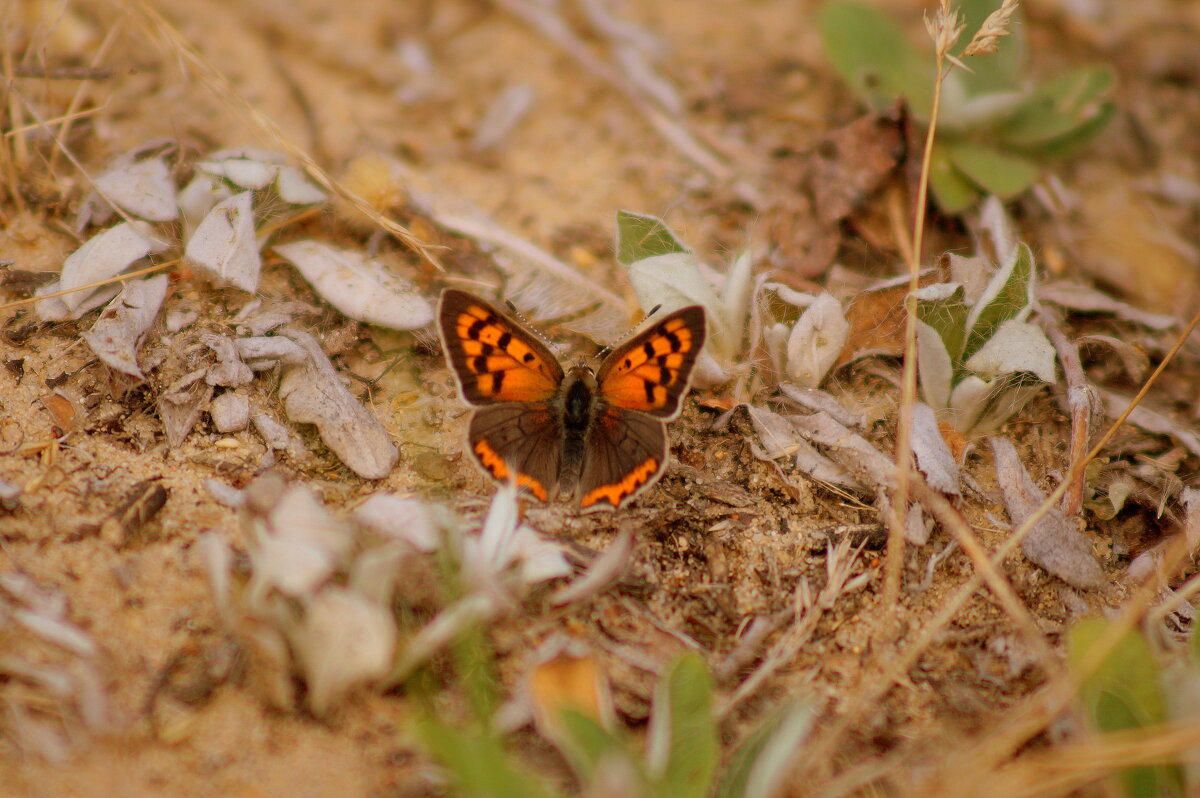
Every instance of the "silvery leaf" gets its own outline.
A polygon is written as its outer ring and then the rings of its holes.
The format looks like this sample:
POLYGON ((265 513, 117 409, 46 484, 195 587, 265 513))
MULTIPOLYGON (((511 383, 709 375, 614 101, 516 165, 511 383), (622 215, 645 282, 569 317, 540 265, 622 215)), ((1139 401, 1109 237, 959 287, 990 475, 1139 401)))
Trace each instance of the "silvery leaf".
POLYGON ((188 242, 184 257, 221 284, 229 284, 252 294, 257 288, 262 263, 255 234, 255 223, 250 192, 243 192, 217 204, 202 221, 188 242))
POLYGON ((823 292, 801 316, 793 328, 788 340, 787 353, 787 375, 801 387, 816 387, 836 361, 846 341, 850 328, 839 302, 830 294, 823 292))
POLYGON ((136 359, 137 349, 142 337, 154 322, 166 294, 168 278, 164 273, 147 279, 128 281, 121 292, 102 313, 91 330, 82 334, 83 338, 100 359, 111 368, 139 379, 145 379, 136 359))
MULTIPOLYGON (((64 261, 60 281, 60 290, 69 290, 113 277, 126 269, 133 263, 149 254, 153 247, 153 242, 131 224, 123 222, 89 239, 64 261)), ((69 310, 74 311, 89 297, 91 291, 77 291, 62 296, 61 301, 69 310)))
POLYGON ((425 326, 433 320, 433 307, 410 283, 395 275, 380 263, 352 250, 339 250, 316 241, 300 241, 273 247, 275 251, 292 263, 316 292, 345 315, 353 319, 394 329, 408 330, 425 326))
POLYGON ((162 158, 150 158, 106 171, 95 179, 96 189, 108 200, 133 215, 150 221, 163 222, 178 219, 179 211, 175 201, 175 186, 171 178, 169 169, 162 158))

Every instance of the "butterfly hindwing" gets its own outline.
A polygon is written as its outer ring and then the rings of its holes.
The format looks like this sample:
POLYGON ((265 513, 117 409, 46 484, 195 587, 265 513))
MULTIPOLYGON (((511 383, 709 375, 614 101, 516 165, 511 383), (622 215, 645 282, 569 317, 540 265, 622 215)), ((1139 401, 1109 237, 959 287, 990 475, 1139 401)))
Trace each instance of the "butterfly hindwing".
POLYGON ((506 403, 485 406, 476 410, 469 427, 468 440, 472 455, 492 478, 502 482, 514 477, 518 487, 527 488, 539 500, 546 501, 558 484, 563 446, 561 426, 556 411, 546 403, 506 403))
POLYGON ((704 311, 700 306, 689 306, 670 314, 616 349, 604 361, 597 376, 600 395, 611 406, 643 412, 665 420, 678 415, 682 398, 688 387, 695 363, 705 341, 706 327, 704 311))
POLYGON ((581 509, 586 510, 619 508, 659 479, 665 468, 668 455, 668 448, 664 422, 647 414, 610 406, 602 409, 593 421, 586 442, 586 453, 577 489, 581 509))
POLYGON ((443 292, 439 306, 438 317, 444 351, 459 383, 463 397, 469 404, 480 405, 507 402, 539 402, 548 400, 556 393, 564 375, 558 360, 543 343, 519 324, 487 302, 464 291, 449 289, 443 292))

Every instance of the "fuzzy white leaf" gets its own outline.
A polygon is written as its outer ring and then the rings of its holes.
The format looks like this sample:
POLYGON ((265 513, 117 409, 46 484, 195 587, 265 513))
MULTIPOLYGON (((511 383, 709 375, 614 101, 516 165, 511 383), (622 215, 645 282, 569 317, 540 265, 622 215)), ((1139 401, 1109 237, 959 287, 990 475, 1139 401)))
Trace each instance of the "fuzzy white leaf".
POLYGON ((274 247, 275 251, 292 263, 316 292, 345 315, 353 319, 394 329, 415 329, 429 324, 433 319, 433 308, 427 300, 416 292, 411 284, 390 272, 385 266, 355 251, 335 249, 317 241, 300 241, 274 247))
POLYGON ((387 674, 392 661, 396 644, 396 629, 394 620, 384 608, 349 589, 340 587, 328 587, 306 605, 303 624, 294 641, 308 687, 308 703, 315 715, 325 716, 345 694, 355 688, 380 679, 387 674))
POLYGON ((1008 374, 1020 372, 1032 373, 1045 382, 1053 384, 1056 380, 1054 349, 1039 326, 1032 323, 1011 319, 1000 324, 995 332, 964 365, 987 380, 1008 374))
POLYGON ((301 597, 309 594, 329 577, 344 558, 353 540, 344 522, 335 519, 307 488, 293 487, 285 492, 269 510, 265 521, 257 523, 254 544, 249 550, 253 570, 249 593, 254 596, 262 596, 273 587, 288 596, 301 597))
POLYGON ((938 332, 928 324, 917 320, 918 372, 922 396, 928 405, 940 411, 948 406, 950 399, 953 374, 953 367, 950 356, 938 332))
POLYGON ((255 160, 240 158, 231 158, 219 161, 209 160, 196 163, 196 168, 214 176, 222 177, 241 188, 255 190, 260 190, 271 184, 278 174, 278 166, 255 160))
POLYGON ((786 373, 786 360, 788 338, 791 331, 784 323, 774 323, 764 327, 762 333, 763 342, 771 362, 777 373, 782 376, 786 373))
POLYGON ((374 494, 355 509, 354 516, 356 521, 378 532, 405 541, 420 551, 430 553, 439 548, 440 540, 438 526, 428 504, 420 499, 389 494, 374 494))
MULTIPOLYGON (((133 263, 149 254, 153 247, 153 242, 131 224, 122 222, 88 240, 64 261, 59 283, 62 290, 71 290, 91 283, 110 278, 124 271, 133 263)), ((91 292, 85 290, 67 294, 60 298, 63 305, 71 311, 76 310, 89 296, 91 292)))
POLYGON ((517 529, 512 544, 512 548, 516 558, 520 563, 520 577, 523 584, 530 585, 571 575, 572 569, 565 557, 562 547, 554 542, 544 538, 531 528, 523 525, 517 529))
POLYGON ((181 212, 184 224, 184 237, 190 239, 194 231, 212 209, 219 203, 233 196, 233 191, 226 183, 198 170, 193 178, 176 196, 176 202, 181 212))
POLYGON ((929 406, 923 403, 916 403, 914 407, 913 426, 911 449, 916 458, 918 467, 926 476, 930 486, 941 492, 956 496, 960 494, 958 465, 940 432, 934 412, 929 406))
POLYGON ((250 192, 243 192, 217 204, 202 221, 188 242, 184 257, 222 284, 228 284, 251 293, 257 289, 261 264, 258 243, 255 236, 254 217, 250 192))
POLYGON ((628 267, 629 278, 642 307, 647 310, 661 304, 660 313, 664 315, 680 308, 698 304, 705 308, 708 327, 708 347, 722 362, 731 356, 728 330, 722 305, 712 288, 702 275, 695 254, 688 252, 675 252, 634 261, 628 267))
POLYGON ((166 164, 161 158, 151 158, 128 165, 108 170, 95 179, 96 189, 108 200, 134 216, 157 222, 171 221, 178 218, 179 210, 175 202, 175 187, 166 164))
POLYGON ((121 292, 103 312, 91 330, 82 334, 90 347, 102 361, 113 369, 140 379, 145 379, 136 359, 138 346, 144 334, 153 323, 164 300, 168 284, 168 277, 163 273, 147 279, 129 281, 121 292))
POLYGON ((313 205, 321 203, 327 200, 327 195, 305 177, 304 173, 295 167, 285 165, 279 167, 276 183, 277 192, 283 201, 295 205, 313 205))
POLYGON ((744 336, 749 318, 751 300, 753 293, 753 259, 749 251, 745 251, 736 257, 725 276, 725 282, 721 292, 721 298, 726 326, 735 337, 744 336))
POLYGON ((823 292, 801 316, 792 330, 787 347, 787 375, 801 387, 816 387, 836 361, 847 339, 850 329, 840 304, 832 295, 823 292))
POLYGON ((975 375, 968 375, 955 386, 950 394, 946 416, 938 420, 945 420, 957 430, 965 432, 971 429, 985 408, 990 390, 990 385, 975 375))
MULTIPOLYGON (((1016 248, 1018 241, 1014 227, 1000 199, 993 195, 989 195, 982 203, 979 213, 979 230, 990 236, 992 248, 998 261, 1003 263, 1008 261, 1016 248)), ((982 247, 976 247, 980 251, 987 251, 982 247)))

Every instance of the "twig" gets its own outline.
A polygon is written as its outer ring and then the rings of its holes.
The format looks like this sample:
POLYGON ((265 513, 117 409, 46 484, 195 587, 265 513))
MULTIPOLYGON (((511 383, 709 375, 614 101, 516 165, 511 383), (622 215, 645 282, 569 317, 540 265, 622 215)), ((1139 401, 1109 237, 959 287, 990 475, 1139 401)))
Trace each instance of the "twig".
MULTIPOLYGON (((48 171, 54 173, 57 167, 59 151, 64 148, 74 121, 75 116, 78 112, 91 85, 87 80, 80 84, 64 114, 66 120, 60 129, 59 138, 61 142, 58 149, 52 150, 49 161, 48 171)), ((95 70, 106 55, 123 24, 123 17, 119 17, 109 30, 93 57, 90 69, 95 70)))
POLYGON ((175 259, 118 275, 91 283, 10 302, 0 305, 0 311, 57 297, 81 291, 85 291, 111 284, 117 283, 170 268, 180 263, 181 259, 175 259))
MULTIPOLYGON (((1040 325, 1050 340, 1062 365, 1067 386, 1067 402, 1071 417, 1070 463, 1074 464, 1087 455, 1092 426, 1103 411, 1096 390, 1087 379, 1082 368, 1077 346, 1067 338, 1061 327, 1061 321, 1057 314, 1046 306, 1038 306, 1038 318, 1040 325)), ((1063 510, 1069 517, 1076 518, 1081 508, 1085 480, 1085 472, 1081 470, 1071 484, 1063 500, 1063 510)))

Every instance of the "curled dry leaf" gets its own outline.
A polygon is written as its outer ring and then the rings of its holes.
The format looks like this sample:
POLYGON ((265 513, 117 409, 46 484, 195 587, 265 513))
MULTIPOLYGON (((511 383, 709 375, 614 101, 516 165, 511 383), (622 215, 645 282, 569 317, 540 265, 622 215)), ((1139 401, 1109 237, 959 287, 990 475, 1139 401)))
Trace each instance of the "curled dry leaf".
POLYGON ((794 416, 786 416, 752 405, 745 405, 760 444, 752 447, 752 452, 761 459, 772 461, 784 456, 793 457, 797 469, 822 482, 850 489, 860 489, 861 485, 844 469, 820 452, 802 435, 793 422, 794 416))
MULTIPOLYGON (((1100 588, 1105 582, 1105 575, 1096 559, 1089 542, 1059 507, 1053 506, 1035 525, 1021 541, 1021 548, 1030 561, 1073 586, 1082 589, 1100 588)), ((1006 439, 992 436, 989 440, 995 459, 997 480, 1003 492, 1007 512, 1014 527, 1021 525, 1045 499, 1045 495, 1039 490, 1020 461, 1014 446, 1006 439)))
POLYGON ((270 449, 274 451, 283 451, 296 463, 303 464, 312 459, 310 453, 299 436, 285 425, 265 413, 257 413, 252 416, 252 422, 256 430, 270 449))
POLYGON ((122 222, 88 240, 64 261, 59 283, 55 286, 46 286, 46 292, 60 290, 73 291, 58 298, 69 311, 76 311, 90 296, 95 289, 77 290, 82 286, 113 277, 127 269, 133 263, 149 254, 154 247, 152 240, 128 222, 122 222))
POLYGON ((241 338, 233 340, 239 357, 254 371, 261 371, 273 368, 279 363, 294 365, 304 364, 306 357, 305 350, 292 340, 282 336, 263 336, 259 337, 241 338))
POLYGON ((268 495, 263 502, 248 506, 246 521, 250 541, 249 552, 253 570, 249 593, 251 597, 263 597, 274 589, 293 597, 307 596, 325 581, 343 561, 353 543, 353 538, 346 524, 332 516, 307 487, 298 485, 286 489, 278 496, 268 495))
POLYGON ((616 729, 616 715, 607 675, 590 647, 584 641, 558 636, 551 639, 541 646, 535 656, 536 661, 529 671, 525 680, 525 688, 538 732, 557 746, 569 757, 576 753, 571 738, 563 727, 562 713, 569 710, 582 714, 604 728, 611 730, 616 729))
POLYGON ((180 446, 199 419, 213 392, 213 388, 204 381, 205 369, 198 369, 180 378, 158 397, 156 404, 159 417, 162 422, 169 446, 174 449, 180 446))
POLYGON ((382 678, 390 669, 396 644, 396 629, 393 618, 383 607, 348 588, 328 586, 306 604, 303 623, 294 640, 298 657, 303 669, 308 688, 308 703, 315 715, 324 717, 351 690, 382 678))
POLYGON ((175 197, 175 186, 171 178, 169 169, 162 157, 154 157, 109 169, 96 178, 95 185, 104 198, 132 215, 154 222, 172 221, 180 216, 175 197))
POLYGON ((354 510, 354 517, 357 522, 384 535, 405 541, 418 550, 430 554, 440 546, 439 526, 434 516, 433 509, 429 504, 417 498, 396 496, 392 494, 373 494, 354 510))
POLYGON ((143 336, 155 320, 166 294, 168 279, 164 273, 147 279, 129 281, 113 301, 101 314, 91 331, 83 333, 83 337, 95 354, 109 367, 140 380, 145 378, 136 360, 137 350, 143 336))
POLYGON ((822 448, 828 457, 865 486, 881 487, 889 485, 894 468, 890 459, 863 437, 842 425, 830 416, 822 412, 804 416, 792 416, 793 424, 810 442, 822 448))
POLYGON ((219 203, 205 216, 189 240, 185 250, 185 258, 220 284, 227 284, 252 293, 257 289, 261 267, 261 260, 256 234, 251 192, 243 192, 219 203))
POLYGON ((411 284, 390 272, 384 265, 353 250, 339 250, 316 241, 302 241, 274 247, 275 251, 292 263, 318 294, 349 318, 394 329, 408 330, 425 326, 433 321, 433 309, 429 302, 415 291, 411 284))
POLYGON ((324 442, 345 465, 361 477, 368 479, 380 479, 388 475, 397 462, 398 452, 381 423, 349 392, 317 341, 308 332, 288 331, 287 336, 305 352, 306 358, 303 364, 285 366, 279 391, 288 417, 295 422, 315 424, 324 442))
POLYGON ((207 369, 205 377, 207 383, 212 386, 237 387, 248 384, 253 381, 254 373, 242 360, 236 345, 232 337, 210 333, 201 334, 201 340, 217 356, 217 363, 207 369))

